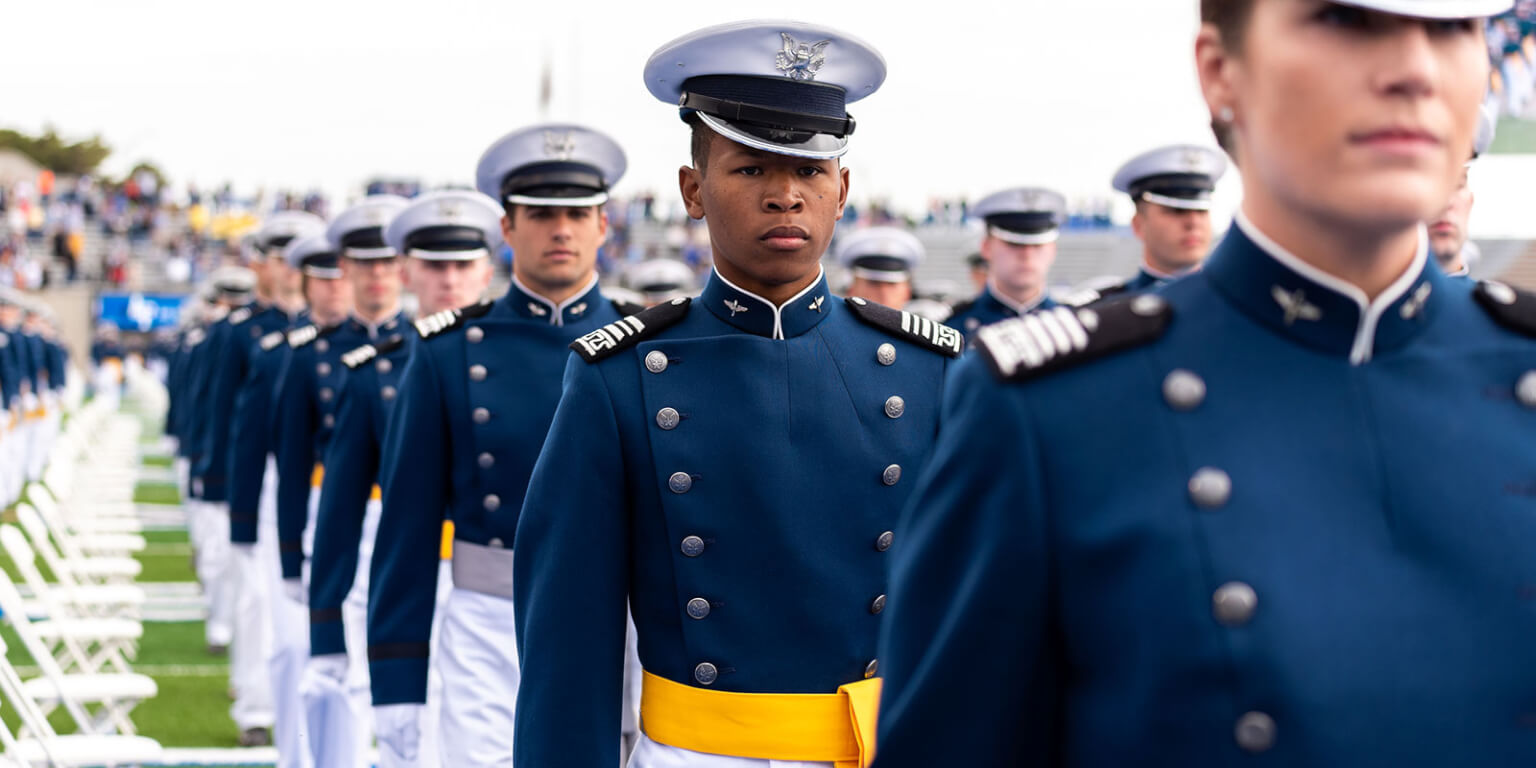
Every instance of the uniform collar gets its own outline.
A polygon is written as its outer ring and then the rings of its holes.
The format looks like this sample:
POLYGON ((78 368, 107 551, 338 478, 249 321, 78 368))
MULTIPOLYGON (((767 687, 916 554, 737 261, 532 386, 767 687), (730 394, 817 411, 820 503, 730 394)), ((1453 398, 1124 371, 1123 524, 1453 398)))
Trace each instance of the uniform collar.
POLYGON ((394 332, 404 320, 404 312, 398 311, 376 325, 371 325, 354 315, 350 315, 348 319, 344 324, 371 340, 376 340, 383 334, 388 334, 394 332))
POLYGON ((1405 272, 1372 302, 1357 287, 1304 262, 1260 232, 1239 211, 1232 228, 1203 268, 1215 287, 1244 312, 1281 335, 1317 349, 1347 358, 1354 366, 1368 363, 1378 351, 1399 348, 1428 326, 1438 308, 1437 296, 1445 295, 1447 284, 1443 273, 1428 264, 1427 232, 1420 226, 1418 250, 1405 272))
POLYGON ((557 304, 531 290, 513 274, 511 285, 503 299, 504 305, 518 316, 559 327, 586 318, 599 307, 604 299, 599 290, 595 272, 583 290, 565 301, 557 304))
POLYGON ((801 335, 820 323, 831 309, 825 305, 831 300, 823 268, 819 270, 816 280, 781 305, 776 306, 766 299, 732 284, 717 271, 713 271, 698 301, 719 319, 744 332, 772 339, 784 339, 801 335))
POLYGON ((1171 274, 1162 273, 1142 263, 1137 274, 1125 284, 1128 290, 1141 290, 1156 287, 1175 279, 1199 270, 1199 266, 1179 273, 1171 274))
POLYGON ((980 300, 982 303, 990 302, 995 310, 1002 314, 1020 316, 1041 307, 1047 300, 1048 292, 1042 289, 1039 295, 1031 301, 1026 303, 1019 303, 1014 301, 995 289, 993 283, 989 280, 980 300))

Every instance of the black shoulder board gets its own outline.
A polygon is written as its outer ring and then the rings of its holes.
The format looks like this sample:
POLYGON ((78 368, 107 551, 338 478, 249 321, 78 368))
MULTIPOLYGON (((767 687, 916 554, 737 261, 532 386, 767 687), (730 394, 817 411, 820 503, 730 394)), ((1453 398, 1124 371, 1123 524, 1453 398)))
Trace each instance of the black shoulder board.
POLYGON ((291 348, 298 349, 312 342, 318 338, 319 334, 319 328, 313 324, 308 324, 292 331, 287 334, 287 339, 291 348))
POLYGON ((616 321, 578 338, 569 347, 589 363, 599 361, 631 347, 682 320, 687 314, 692 298, 677 298, 616 321))
POLYGON ((624 317, 629 317, 644 311, 645 307, 640 304, 610 298, 609 301, 620 315, 624 317))
POLYGON ((343 354, 340 359, 348 369, 356 369, 365 364, 379 355, 391 352, 402 346, 404 342, 404 337, 396 334, 375 344, 367 344, 343 354))
POLYGON ((953 305, 952 310, 952 316, 957 315, 968 311, 975 306, 975 298, 967 299, 953 305))
POLYGON ((898 310, 859 297, 846 297, 845 302, 854 315, 867 324, 886 331, 899 338, 905 339, 930 350, 951 357, 959 357, 964 348, 964 338, 960 331, 912 313, 898 310))
POLYGON ((976 333, 975 344, 996 375, 1003 379, 1023 381, 1077 365, 1155 340, 1164 333, 1172 317, 1172 308, 1164 298, 1152 294, 1141 295, 1096 303, 1090 307, 1076 308, 1061 306, 1038 310, 979 329, 976 333))
POLYGON ((1501 325, 1528 336, 1536 337, 1536 294, 1515 289, 1503 283, 1491 281, 1480 281, 1474 291, 1475 300, 1501 325))
POLYGON ((488 313, 494 304, 487 301, 459 309, 445 310, 416 319, 414 323, 419 335, 424 339, 433 337, 462 326, 464 320, 481 317, 488 313))
POLYGON ((249 306, 236 309, 232 311, 227 315, 227 319, 230 325, 239 325, 245 322, 251 318, 253 314, 253 310, 249 306))
POLYGON ((271 351, 281 345, 285 339, 285 334, 280 331, 275 331, 260 338, 259 345, 263 351, 271 351))

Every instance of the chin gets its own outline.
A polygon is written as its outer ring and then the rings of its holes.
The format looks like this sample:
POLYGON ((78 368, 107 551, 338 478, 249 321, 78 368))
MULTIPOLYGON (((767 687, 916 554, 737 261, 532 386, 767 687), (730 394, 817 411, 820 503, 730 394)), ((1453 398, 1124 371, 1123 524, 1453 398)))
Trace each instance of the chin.
POLYGON ((1343 179, 1332 187, 1334 192, 1332 209, 1338 217, 1367 226, 1393 229, 1420 225, 1437 217, 1444 208, 1451 191, 1443 185, 1433 182, 1420 173, 1392 173, 1355 181, 1343 179))

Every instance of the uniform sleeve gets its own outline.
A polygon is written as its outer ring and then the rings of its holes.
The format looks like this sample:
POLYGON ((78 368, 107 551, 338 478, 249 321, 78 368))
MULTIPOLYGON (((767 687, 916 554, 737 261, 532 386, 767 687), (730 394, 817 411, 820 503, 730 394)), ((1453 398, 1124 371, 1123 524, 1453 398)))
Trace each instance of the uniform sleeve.
POLYGON ((276 386, 274 421, 283 424, 274 434, 273 451, 277 468, 278 484, 276 497, 278 538, 282 575, 284 579, 300 579, 303 558, 302 543, 304 530, 308 522, 308 502, 316 459, 315 448, 316 414, 312 399, 316 389, 313 378, 313 366, 306 363, 310 357, 295 349, 284 362, 276 386))
POLYGON ((256 543, 259 501, 264 480, 269 444, 265 432, 271 413, 270 383, 272 359, 268 357, 272 352, 261 352, 253 361, 236 397, 227 470, 230 508, 230 539, 236 543, 256 543))
POLYGON ((630 513, 625 491, 626 475, 614 407, 599 366, 591 365, 572 355, 566 369, 561 400, 532 477, 517 529, 514 564, 514 604, 522 674, 516 710, 515 759, 516 766, 592 766, 617 764, 621 709, 624 647, 630 564, 630 513))
POLYGON ((374 705, 425 702, 430 631, 435 605, 442 525, 449 500, 452 446, 439 376, 429 344, 417 343, 404 372, 380 459, 380 477, 384 479, 382 508, 370 571, 368 614, 368 656, 374 705))
POLYGON ((373 409, 366 388, 373 382, 364 369, 348 373, 342 386, 336 425, 331 438, 316 520, 310 581, 310 621, 311 655, 339 654, 346 651, 341 612, 342 605, 355 580, 365 510, 378 469, 378 447, 373 421, 373 409))
POLYGON ((203 457, 199 464, 203 481, 203 499, 212 502, 227 501, 227 472, 230 430, 235 392, 246 373, 246 348, 235 327, 225 326, 219 340, 220 344, 211 350, 209 372, 208 423, 203 457))
POLYGON ((884 675, 876 768, 929 768, 940 765, 1055 765, 1059 684, 1050 592, 1052 586, 1039 450, 1021 396, 995 381, 982 360, 972 353, 953 368, 947 384, 939 441, 898 528, 891 573, 891 598, 882 630, 881 665, 884 675))

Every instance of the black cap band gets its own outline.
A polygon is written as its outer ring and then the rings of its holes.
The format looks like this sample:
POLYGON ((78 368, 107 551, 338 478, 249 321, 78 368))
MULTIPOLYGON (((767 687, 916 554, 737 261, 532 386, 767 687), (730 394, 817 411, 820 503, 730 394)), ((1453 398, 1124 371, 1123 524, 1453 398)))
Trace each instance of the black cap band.
POLYGON ((440 252, 455 251, 465 251, 489 248, 484 231, 475 227, 445 225, 420 228, 406 235, 403 243, 405 251, 419 250, 440 252))

